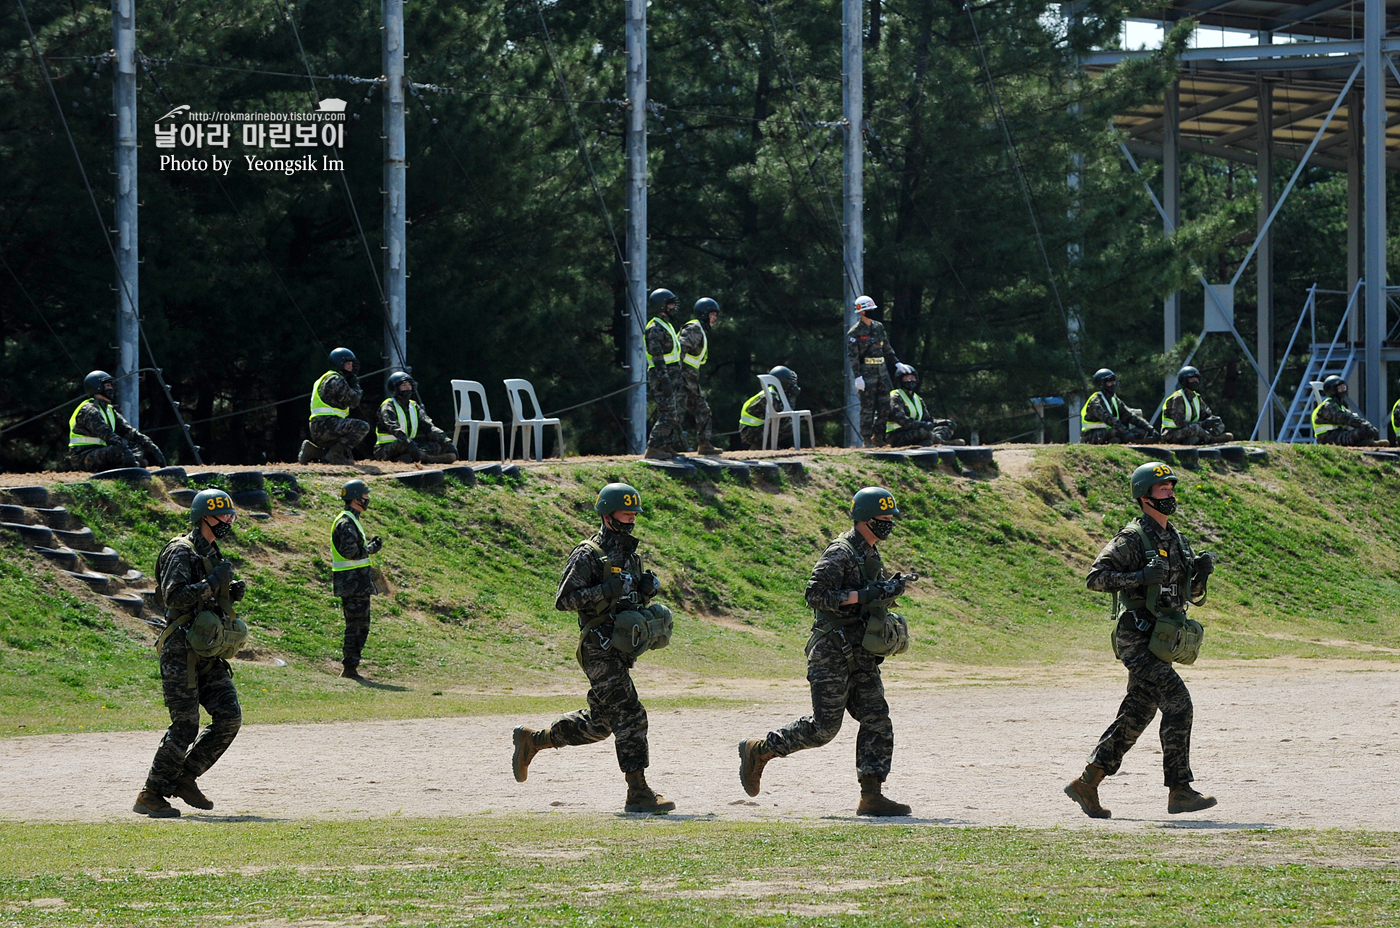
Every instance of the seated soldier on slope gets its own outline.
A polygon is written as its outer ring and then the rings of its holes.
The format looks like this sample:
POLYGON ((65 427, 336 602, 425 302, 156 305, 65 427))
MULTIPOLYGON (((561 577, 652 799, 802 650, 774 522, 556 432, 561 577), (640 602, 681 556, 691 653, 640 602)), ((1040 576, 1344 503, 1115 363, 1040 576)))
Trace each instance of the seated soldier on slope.
POLYGON ((431 421, 422 405, 416 398, 416 382, 407 372, 397 371, 390 376, 387 383, 389 396, 382 403, 378 411, 377 440, 373 456, 377 460, 410 463, 448 464, 457 460, 457 451, 448 436, 431 421))
POLYGON ((1379 430, 1365 418, 1354 412, 1345 404, 1349 389, 1345 380, 1336 374, 1325 378, 1321 389, 1324 399, 1313 411, 1311 419, 1313 433, 1316 443, 1345 446, 1388 446, 1390 442, 1379 438, 1379 430))
POLYGON ((1083 442, 1091 444, 1106 444, 1142 441, 1158 441, 1159 434, 1142 415, 1142 410, 1129 407, 1116 397, 1117 377, 1113 371, 1105 368, 1097 371, 1092 378, 1098 390, 1088 398, 1081 410, 1081 433, 1083 442))
POLYGON ((1168 397, 1163 407, 1162 420, 1162 439, 1168 443, 1192 445, 1233 441, 1233 435, 1225 430, 1222 420, 1213 414, 1199 393, 1202 378, 1198 368, 1186 366, 1178 371, 1177 380, 1179 389, 1168 397))
POLYGON ((131 425, 114 406, 116 393, 114 379, 104 371, 94 371, 85 376, 84 387, 90 397, 79 404, 70 418, 69 451, 66 462, 68 469, 95 472, 116 468, 152 465, 165 466, 166 460, 160 449, 151 439, 131 425))
POLYGON ((891 418, 887 421, 886 442, 893 447, 915 445, 927 446, 938 445, 963 445, 963 440, 953 438, 956 423, 949 419, 929 419, 922 397, 916 392, 920 382, 917 370, 911 365, 901 362, 896 365, 896 388, 890 392, 891 418))

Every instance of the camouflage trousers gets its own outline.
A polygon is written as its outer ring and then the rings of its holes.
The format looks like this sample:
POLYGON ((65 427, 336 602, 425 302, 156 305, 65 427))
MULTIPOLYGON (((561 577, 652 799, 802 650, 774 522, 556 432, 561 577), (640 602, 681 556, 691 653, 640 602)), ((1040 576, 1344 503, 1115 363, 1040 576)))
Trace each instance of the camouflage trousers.
POLYGON ((681 376, 678 363, 653 367, 648 373, 648 394, 655 404, 655 419, 647 443, 648 447, 656 448, 671 445, 679 445, 680 440, 681 396, 681 376))
POLYGON ((1110 428, 1082 430, 1081 435, 1081 441, 1086 444, 1102 445, 1109 444, 1120 444, 1132 442, 1155 441, 1160 438, 1155 429, 1138 426, 1129 426, 1125 428, 1110 428))
POLYGON ((1374 445, 1378 439, 1379 433, 1374 426, 1368 425, 1350 428, 1336 428, 1316 438, 1318 444, 1343 446, 1367 446, 1374 445))
POLYGON ((859 726, 856 743, 856 765, 857 779, 875 774, 882 782, 890 772, 894 743, 893 730, 880 671, 881 658, 862 648, 857 640, 851 642, 855 659, 855 669, 851 671, 843 649, 843 632, 837 631, 823 637, 812 650, 807 677, 810 685, 813 712, 767 735, 767 745, 780 757, 829 743, 840 730, 844 714, 848 712, 859 726))
POLYGON ((1212 428, 1200 422, 1191 422, 1179 428, 1162 430, 1161 437, 1164 442, 1175 444, 1192 445, 1216 443, 1222 441, 1225 433, 1223 426, 1212 428))
POLYGON ((370 625, 370 596, 355 596, 342 598, 342 611, 345 621, 345 629, 343 641, 343 666, 347 668, 357 667, 361 661, 363 649, 368 637, 370 625))
MULTIPOLYGON (((740 426, 740 437, 741 443, 745 448, 757 450, 762 448, 764 427, 760 426, 740 426)), ((782 420, 779 424, 777 448, 793 448, 792 427, 791 418, 782 420)))
POLYGON ((865 388, 857 392, 860 402, 860 433, 864 443, 869 446, 877 435, 882 441, 886 433, 886 426, 891 413, 890 393, 893 388, 885 364, 878 365, 861 365, 864 369, 862 373, 865 379, 865 388))
POLYGON ((184 632, 177 630, 167 640, 160 654, 160 665, 164 702, 170 713, 171 723, 160 743, 148 775, 145 788, 164 796, 172 796, 175 782, 185 773, 198 778, 216 763, 233 741, 241 726, 241 709, 228 664, 222 659, 199 659, 196 667, 197 685, 192 689, 188 683, 187 645, 184 632), (199 731, 199 709, 201 704, 211 717, 210 725, 199 731))
POLYGON ((551 744, 556 747, 596 743, 613 734, 618 764, 624 774, 642 770, 649 766, 648 721, 646 710, 640 702, 630 674, 634 660, 611 650, 603 649, 596 634, 589 633, 581 648, 582 665, 591 685, 587 695, 588 707, 562 716, 551 725, 551 744))
POLYGON ((682 392, 678 404, 678 414, 682 416, 688 412, 694 423, 697 443, 712 441, 712 414, 707 401, 700 387, 698 371, 686 365, 682 365, 682 392))
POLYGON ((456 447, 447 439, 440 440, 424 437, 420 437, 412 442, 397 440, 383 444, 376 444, 372 456, 376 460, 404 463, 417 463, 427 457, 451 455, 455 461, 458 454, 456 447))
POLYGON ((93 446, 86 450, 71 450, 67 459, 67 465, 70 470, 96 472, 117 468, 144 466, 140 452, 130 447, 119 439, 115 443, 104 446, 93 446))
POLYGON ((910 428, 898 428, 887 432, 887 443, 892 446, 926 445, 945 444, 954 437, 955 425, 951 420, 932 420, 932 429, 921 426, 910 428))
POLYGON ((1125 754, 1131 749, 1158 711, 1161 710, 1160 739, 1163 755, 1164 784, 1169 787, 1188 784, 1194 779, 1190 766, 1190 744, 1193 719, 1193 704, 1188 690, 1171 663, 1162 660, 1149 651, 1149 633, 1138 631, 1134 623, 1132 611, 1120 618, 1116 634, 1122 662, 1128 670, 1127 691, 1114 721, 1103 734, 1087 762, 1112 775, 1119 770, 1125 754))
POLYGON ((308 429, 311 441, 321 447, 327 449, 337 443, 343 444, 347 450, 352 452, 371 430, 371 425, 366 421, 349 417, 342 418, 337 416, 322 415, 310 418, 308 429))

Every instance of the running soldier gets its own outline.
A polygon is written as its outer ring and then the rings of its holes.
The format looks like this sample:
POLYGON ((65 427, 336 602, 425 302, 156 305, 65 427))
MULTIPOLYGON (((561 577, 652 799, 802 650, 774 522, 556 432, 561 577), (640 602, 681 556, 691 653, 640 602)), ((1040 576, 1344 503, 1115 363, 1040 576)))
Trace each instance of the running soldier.
POLYGON ((69 452, 66 462, 68 469, 95 472, 122 467, 146 466, 149 462, 164 467, 166 460, 161 450, 151 439, 131 425, 114 406, 116 391, 114 380, 106 371, 91 371, 84 379, 84 389, 90 395, 74 411, 70 418, 69 452))
POLYGON ((804 597, 815 613, 815 624, 806 649, 813 713, 763 737, 739 742, 741 784, 749 796, 759 795, 763 767, 775 758, 827 744, 837 735, 847 711, 859 724, 856 745, 856 771, 861 793, 856 814, 872 816, 909 816, 910 806, 885 798, 880 788, 891 770, 894 736, 880 670, 883 657, 866 648, 868 622, 873 611, 887 610, 904 591, 906 579, 901 575, 887 576, 876 547, 893 532, 893 516, 900 514, 892 494, 882 487, 866 487, 855 494, 850 512, 853 528, 832 541, 814 567, 804 597))
POLYGON ((617 759, 627 784, 624 812, 658 814, 674 810, 675 803, 654 792, 646 782, 645 769, 649 766, 648 719, 629 673, 636 660, 610 647, 614 617, 620 609, 644 607, 659 593, 660 583, 654 572, 644 571, 633 532, 637 515, 642 509, 638 492, 628 484, 610 483, 599 492, 594 508, 601 518, 601 530, 574 548, 563 572, 555 603, 559 611, 577 611, 581 637, 576 656, 590 683, 587 707, 560 717, 548 728, 536 730, 521 726, 514 730, 513 772, 517 782, 526 782, 529 764, 542 749, 596 743, 613 734, 617 759))
MULTIPOLYGON (((194 529, 169 541, 159 556, 156 569, 159 598, 163 601, 167 625, 158 642, 163 698, 172 720, 157 750, 146 780, 132 811, 155 818, 177 818, 181 813, 166 800, 173 795, 196 809, 209 810, 214 806, 195 782, 222 757, 241 727, 241 708, 226 657, 203 657, 195 653, 195 639, 206 621, 218 626, 235 618, 232 606, 246 595, 244 582, 234 578, 232 564, 223 557, 217 542, 231 536, 236 514, 232 499, 223 490, 204 489, 193 498, 189 515, 194 529), (199 731, 200 705, 211 715, 210 725, 199 731)), ((229 639, 234 647, 243 639, 229 639)))
MULTIPOLYGON (((1183 630, 1166 639, 1178 644, 1198 624, 1185 618, 1187 608, 1204 603, 1208 578, 1214 569, 1216 556, 1208 551, 1194 556, 1188 542, 1168 520, 1178 507, 1174 487, 1178 480, 1171 467, 1158 461, 1140 465, 1131 475, 1131 492, 1142 512, 1103 548, 1089 571, 1086 585, 1091 591, 1115 593, 1115 609, 1121 604, 1113 639, 1115 654, 1128 670, 1127 692, 1115 719, 1101 737, 1080 777, 1070 782, 1063 790, 1091 818, 1110 818, 1111 812, 1099 804, 1098 787, 1105 777, 1118 773, 1124 757, 1161 709, 1160 736, 1165 784, 1169 790, 1167 812, 1173 814, 1204 810, 1217 805, 1216 798, 1198 793, 1191 785, 1194 777, 1189 760, 1194 707, 1188 690, 1164 650, 1159 625, 1183 630)), ((1195 650, 1171 658, 1194 662, 1195 650)))

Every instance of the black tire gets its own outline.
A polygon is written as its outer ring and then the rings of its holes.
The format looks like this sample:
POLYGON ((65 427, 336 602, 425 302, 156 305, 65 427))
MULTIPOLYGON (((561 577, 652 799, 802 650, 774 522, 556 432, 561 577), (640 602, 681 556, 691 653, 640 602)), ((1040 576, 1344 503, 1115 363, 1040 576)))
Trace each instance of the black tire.
POLYGON ((188 483, 190 486, 202 489, 207 488, 224 488, 225 484, 224 479, 224 475, 217 472, 202 472, 188 475, 188 483))
POLYGON ((82 559, 90 570, 109 575, 114 575, 120 570, 120 555, 113 549, 105 547, 99 551, 80 551, 82 559))
POLYGON ((36 545, 35 550, 44 557, 62 569, 72 571, 79 569, 79 560, 77 552, 68 548, 52 548, 36 545))
POLYGON ((49 505, 49 491, 45 486, 10 487, 2 493, 14 504, 34 508, 43 507, 49 505))
POLYGON ((169 490, 168 494, 171 500, 177 504, 186 508, 192 505, 194 497, 196 496, 198 491, 186 488, 169 490))
POLYGON ((263 490, 265 486, 264 474, 260 471, 245 471, 228 474, 225 478, 226 485, 231 492, 263 490))
POLYGON ((388 478, 397 482, 402 485, 416 489, 426 489, 442 485, 445 481, 443 471, 439 470, 427 470, 423 471, 415 471, 392 475, 388 478))
POLYGON ((497 463, 479 465, 474 468, 478 478, 483 477, 500 477, 503 473, 503 468, 501 464, 497 463))
POLYGON ((168 466, 151 471, 153 477, 157 477, 168 483, 184 484, 187 479, 187 475, 186 471, 183 467, 175 466, 168 466))
POLYGON ((445 477, 451 478, 456 480, 464 485, 469 487, 477 485, 477 472, 473 467, 465 465, 444 468, 443 473, 445 477))
POLYGON ((96 541, 95 536, 90 528, 83 527, 75 530, 55 530, 54 535, 63 545, 81 551, 99 551, 104 547, 96 541))
POLYGON ((270 505, 269 494, 263 489, 250 489, 248 490, 236 490, 229 493, 236 507, 242 509, 267 509, 270 505))
POLYGON ((0 523, 1 528, 17 533, 23 543, 33 546, 53 547, 55 543, 55 537, 53 531, 46 526, 36 526, 23 523, 7 523, 0 523))
POLYGON ((58 529, 69 529, 76 521, 65 507, 60 506, 51 508, 41 508, 36 510, 43 522, 51 528, 58 529))
POLYGON ((151 472, 143 467, 123 467, 92 474, 90 480, 118 480, 132 482, 143 482, 151 480, 151 472))
POLYGON ((0 504, 0 522, 15 523, 25 523, 29 517, 27 508, 25 507, 13 504, 0 504))

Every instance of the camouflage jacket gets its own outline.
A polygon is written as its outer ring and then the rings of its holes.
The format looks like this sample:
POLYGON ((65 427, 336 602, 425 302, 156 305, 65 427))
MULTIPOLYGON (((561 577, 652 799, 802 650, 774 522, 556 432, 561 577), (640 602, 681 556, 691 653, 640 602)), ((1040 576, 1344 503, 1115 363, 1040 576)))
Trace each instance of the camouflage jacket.
POLYGON ((681 344, 683 357, 687 355, 699 356, 707 345, 707 334, 699 320, 692 320, 678 330, 678 336, 681 344))
MULTIPOLYGON (((400 427, 398 416, 394 406, 396 399, 392 397, 385 399, 379 407, 377 429, 379 433, 392 434, 399 440, 409 440, 410 436, 400 427)), ((414 399, 408 402, 416 408, 418 425, 417 433, 413 438, 429 438, 439 441, 448 441, 448 436, 432 422, 423 406, 414 399)), ((409 408, 400 403, 403 409, 405 421, 412 422, 409 408)))
MULTIPOLYGON (((113 405, 106 404, 114 419, 115 429, 109 427, 100 404, 105 402, 91 397, 79 407, 73 429, 77 434, 95 437, 110 445, 119 438, 127 439, 142 445, 149 445, 153 444, 149 438, 131 425, 113 405)), ((90 450, 89 447, 78 446, 77 450, 90 450)))
POLYGON ((865 373, 865 359, 884 358, 888 364, 899 364, 898 359, 881 322, 872 320, 868 326, 858 321, 847 331, 847 358, 854 377, 862 377, 865 373))
MULTIPOLYGON (((915 419, 905 402, 900 398, 899 390, 890 392, 890 403, 891 409, 890 418, 900 428, 917 428, 921 422, 932 421, 928 413, 928 408, 924 404, 923 411, 924 419, 915 419)), ((908 393, 911 399, 917 398, 922 403, 922 398, 915 393, 908 393)))
POLYGON ((1334 397, 1327 397, 1315 412, 1315 421, 1320 424, 1334 425, 1344 427, 1361 427, 1369 424, 1368 420, 1352 411, 1334 397))
POLYGON ((320 396, 326 405, 340 409, 348 409, 352 411, 360 404, 363 392, 359 384, 358 376, 352 373, 337 372, 323 383, 320 389, 320 396))
MULTIPOLYGON (((596 614, 610 603, 602 587, 611 576, 605 575, 603 565, 593 550, 581 542, 573 550, 565 567, 556 597, 556 609, 563 611, 575 611, 579 613, 579 626, 583 627, 591 616, 596 614)), ((638 541, 635 536, 624 535, 604 527, 590 538, 606 552, 611 566, 630 574, 636 584, 640 585, 642 576, 642 562, 636 551, 638 541)))
MULTIPOLYGON (((333 572, 333 596, 344 598, 364 597, 375 594, 371 567, 366 566, 333 572)), ((332 532, 332 544, 346 560, 357 560, 369 557, 365 539, 352 519, 337 517, 332 532)))
POLYGON ((1126 427, 1134 425, 1150 427, 1150 423, 1143 418, 1141 410, 1130 407, 1120 397, 1114 396, 1112 407, 1101 391, 1093 393, 1088 401, 1083 417, 1085 421, 1106 423, 1113 427, 1126 427))
POLYGON ((1192 406, 1193 411, 1198 410, 1199 415, 1194 418, 1189 417, 1187 406, 1187 399, 1184 389, 1175 392, 1169 396, 1164 406, 1162 417, 1165 427, 1165 422, 1170 421, 1176 423, 1175 427, 1179 428, 1191 422, 1201 422, 1214 416, 1200 393, 1193 394, 1191 398, 1196 401, 1192 406))
MULTIPOLYGON (((1109 593, 1142 589, 1135 574, 1147 564, 1141 539, 1136 529, 1130 524, 1119 531, 1100 552, 1087 575, 1086 586, 1091 591, 1109 593)), ((1183 588, 1187 576, 1188 558, 1192 556, 1189 545, 1170 522, 1166 529, 1159 528, 1156 522, 1144 513, 1137 521, 1142 525, 1155 549, 1167 551, 1168 568, 1158 598, 1158 607, 1184 612, 1189 604, 1183 588)), ((1198 571, 1193 579, 1190 598, 1199 600, 1205 591, 1206 580, 1198 571)))
POLYGON ((193 551, 181 542, 179 537, 166 544, 158 558, 156 572, 158 585, 166 606, 167 616, 171 618, 202 610, 221 611, 204 567, 204 559, 209 558, 214 566, 224 559, 217 543, 206 541, 199 529, 195 528, 183 537, 194 545, 193 551))
MULTIPOLYGON (((662 358, 673 350, 674 346, 669 333, 663 325, 657 324, 646 327, 645 332, 646 354, 659 366, 663 364, 662 358)), ((661 320, 669 324, 674 330, 676 323, 670 315, 658 315, 652 318, 661 320)))
POLYGON ((813 569, 805 591, 807 605, 819 612, 831 612, 845 618, 855 618, 863 608, 859 603, 843 604, 851 590, 861 590, 867 583, 863 569, 863 560, 875 559, 874 579, 885 579, 888 575, 883 566, 877 549, 865 541, 854 526, 828 545, 813 569), (853 558, 848 550, 837 542, 842 539, 849 541, 858 556, 853 558))

